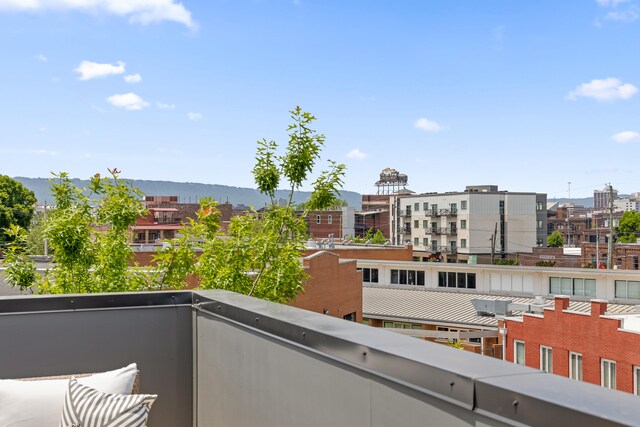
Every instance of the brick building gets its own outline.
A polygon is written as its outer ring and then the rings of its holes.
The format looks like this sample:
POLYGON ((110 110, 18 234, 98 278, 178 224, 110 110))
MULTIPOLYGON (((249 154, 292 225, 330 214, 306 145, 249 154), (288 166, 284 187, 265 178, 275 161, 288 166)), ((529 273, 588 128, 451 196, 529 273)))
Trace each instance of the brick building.
POLYGON ((509 317, 505 319, 506 337, 506 360, 563 376, 635 394, 640 395, 640 312, 625 314, 607 314, 607 301, 594 299, 590 301, 590 314, 569 310, 569 297, 556 295, 553 309, 545 309, 543 315, 525 314, 521 317, 509 317))
POLYGON ((356 322, 362 322, 362 273, 356 269, 356 260, 344 260, 334 253, 321 251, 303 258, 303 264, 305 271, 309 274, 309 278, 304 285, 304 292, 299 295, 288 305, 356 322))
MULTIPOLYGON (((612 259, 613 268, 623 270, 639 270, 640 250, 640 244, 627 244, 615 243, 612 259)), ((601 243, 597 245, 594 243, 582 243, 581 248, 582 265, 587 266, 607 266, 607 256, 608 248, 606 243, 601 243), (599 263, 596 259, 600 259, 599 263)))
POLYGON ((392 195, 377 194, 375 195, 362 195, 362 210, 356 213, 356 222, 355 226, 356 232, 356 236, 360 237, 364 236, 368 229, 374 233, 380 230, 387 239, 391 238, 390 212, 392 207, 392 195))

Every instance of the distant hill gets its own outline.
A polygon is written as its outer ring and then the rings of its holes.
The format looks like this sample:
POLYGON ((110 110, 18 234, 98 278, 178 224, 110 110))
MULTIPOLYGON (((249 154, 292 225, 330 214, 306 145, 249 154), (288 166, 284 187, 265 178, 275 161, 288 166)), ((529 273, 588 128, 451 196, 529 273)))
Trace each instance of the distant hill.
MULTIPOLYGON (((145 195, 164 196, 178 196, 181 202, 194 203, 203 197, 211 197, 220 202, 228 201, 234 205, 243 204, 260 208, 269 202, 269 198, 255 189, 212 184, 192 183, 184 183, 168 181, 140 180, 127 180, 135 187, 141 190, 145 195)), ((50 190, 50 182, 45 178, 13 177, 34 192, 39 203, 52 203, 54 199, 50 190)), ((350 191, 341 191, 341 198, 348 202, 348 205, 360 210, 361 204, 361 194, 350 191)), ((293 200, 297 203, 306 201, 310 196, 311 192, 296 192, 293 200)), ((73 183, 79 187, 84 187, 88 186, 88 180, 72 179, 73 183)), ((276 193, 277 197, 285 198, 288 194, 286 190, 280 190, 276 193)))

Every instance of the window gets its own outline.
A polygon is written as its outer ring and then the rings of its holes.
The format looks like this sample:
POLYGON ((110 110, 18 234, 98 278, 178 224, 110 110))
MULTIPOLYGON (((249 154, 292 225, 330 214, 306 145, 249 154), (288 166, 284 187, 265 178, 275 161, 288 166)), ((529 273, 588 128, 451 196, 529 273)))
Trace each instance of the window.
POLYGON ((582 355, 578 353, 570 352, 569 355, 569 378, 580 381, 582 381, 582 355))
POLYGON ((615 280, 615 298, 630 299, 640 299, 640 281, 633 281, 615 280))
POLYGON ((321 216, 319 215, 317 215, 316 219, 316 223, 319 224, 321 224, 321 216))
POLYGON ((347 314, 343 316, 343 319, 346 320, 354 322, 356 321, 356 312, 352 312, 352 313, 347 314))
POLYGON ((585 296, 596 297, 596 283, 595 279, 570 278, 562 277, 563 278, 555 277, 549 277, 549 293, 556 295, 568 295, 585 296))
POLYGON ((633 368, 634 388, 634 394, 638 396, 640 396, 640 366, 634 366, 633 368))
POLYGON ((537 229, 542 229, 543 227, 543 220, 537 220, 537 229))
POLYGON ((525 365, 525 343, 521 341, 514 340, 514 363, 521 365, 525 365))
MULTIPOLYGON (((407 270, 401 270, 391 269, 391 284, 412 285, 425 286, 425 271, 407 270)), ((377 273, 376 278, 377 280, 377 273)))
POLYGON ((438 274, 438 287, 444 287, 461 288, 476 289, 476 278, 475 273, 465 273, 447 272, 440 271, 438 274))
POLYGON ((419 228, 419 220, 414 220, 414 228, 417 228, 415 229, 419 228))
POLYGON ((428 247, 428 238, 423 238, 423 245, 424 247, 428 247))
POLYGON ((541 238, 537 238, 536 243, 537 247, 539 247, 543 246, 543 239, 541 238))
POLYGON ((370 325, 370 323, 368 319, 363 319, 362 322, 362 324, 366 325, 370 325))
POLYGON ((363 282, 370 283, 378 283, 378 269, 376 268, 363 268, 362 270, 363 278, 363 282))
POLYGON ((422 228, 423 227, 425 229, 429 228, 428 224, 428 220, 423 220, 422 228))
POLYGON ((462 229, 466 229, 467 227, 467 221, 466 219, 462 219, 460 222, 460 228, 462 229))
POLYGON ((431 207, 431 211, 432 215, 437 215, 438 211, 438 205, 436 204, 432 204, 431 207))
POLYGON ((457 203, 451 203, 450 206, 450 210, 452 214, 456 214, 457 212, 457 203))
POLYGON ((540 369, 545 372, 549 373, 553 373, 552 352, 552 347, 540 346, 540 369))
POLYGON ((423 209, 425 212, 428 211, 428 202, 424 202, 423 205, 423 209))
POLYGON ((467 208, 467 202, 466 200, 462 200, 460 204, 460 209, 462 210, 466 210, 467 208))
POLYGON ((537 211, 541 211, 545 209, 544 208, 543 202, 537 202, 536 205, 536 209, 537 211))
POLYGON ((416 237, 414 239, 414 246, 418 246, 419 244, 419 239, 420 238, 416 237))
POLYGON ((415 212, 419 211, 420 205, 419 203, 414 203, 414 211, 417 211, 415 212))
POLYGON ((332 224, 332 215, 328 215, 328 220, 327 218, 328 224, 332 224))
POLYGON ((616 363, 617 362, 605 359, 601 359, 601 385, 606 388, 612 389, 616 389, 616 363))
POLYGON ((386 328, 408 329, 415 329, 419 330, 422 329, 422 325, 418 324, 405 323, 401 322, 384 321, 383 323, 383 327, 386 328))
POLYGON ((460 243, 460 247, 462 248, 466 248, 467 246, 467 239, 461 239, 460 243))

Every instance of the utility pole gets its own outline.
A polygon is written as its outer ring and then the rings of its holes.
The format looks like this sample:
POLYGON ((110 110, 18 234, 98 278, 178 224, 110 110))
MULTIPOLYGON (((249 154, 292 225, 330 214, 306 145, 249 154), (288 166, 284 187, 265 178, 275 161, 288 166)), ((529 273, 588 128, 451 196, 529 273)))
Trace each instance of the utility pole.
MULTIPOLYGON (((48 240, 46 237, 43 239, 44 247, 44 256, 47 257, 48 255, 48 240)), ((44 206, 44 211, 43 220, 46 225, 47 217, 47 203, 45 199, 44 206)))
POLYGON ((493 266, 494 261, 495 249, 496 238, 497 232, 497 223, 495 223, 494 233, 493 234, 490 238, 491 242, 491 263, 493 266))
POLYGON ((609 234, 608 245, 607 264, 607 268, 610 269, 612 268, 612 263, 613 241, 613 190, 611 185, 609 182, 609 234))

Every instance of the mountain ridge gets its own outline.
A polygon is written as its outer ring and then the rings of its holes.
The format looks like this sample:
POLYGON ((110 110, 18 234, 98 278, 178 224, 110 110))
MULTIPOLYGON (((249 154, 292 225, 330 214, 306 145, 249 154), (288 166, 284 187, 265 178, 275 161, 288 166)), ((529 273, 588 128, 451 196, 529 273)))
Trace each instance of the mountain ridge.
MULTIPOLYGON (((180 182, 160 180, 146 180, 122 178, 123 180, 131 183, 133 187, 140 189, 145 195, 154 196, 178 196, 180 203, 196 203, 201 197, 212 197, 217 201, 223 203, 228 201, 234 205, 242 204, 259 208, 271 202, 270 198, 256 189, 215 184, 209 184, 190 182, 180 182)), ((37 199, 40 204, 52 204, 54 199, 50 187, 49 178, 34 178, 17 176, 13 178, 35 193, 37 199)), ((361 202, 361 194, 356 192, 344 190, 340 192, 340 198, 347 201, 348 205, 360 210, 361 202)), ((312 193, 307 191, 295 191, 293 198, 294 202, 299 203, 307 201, 312 193)), ((88 186, 89 181, 72 177, 71 181, 77 186, 81 188, 88 186)), ((283 198, 288 197, 288 190, 279 190, 275 193, 277 198, 283 198)))

